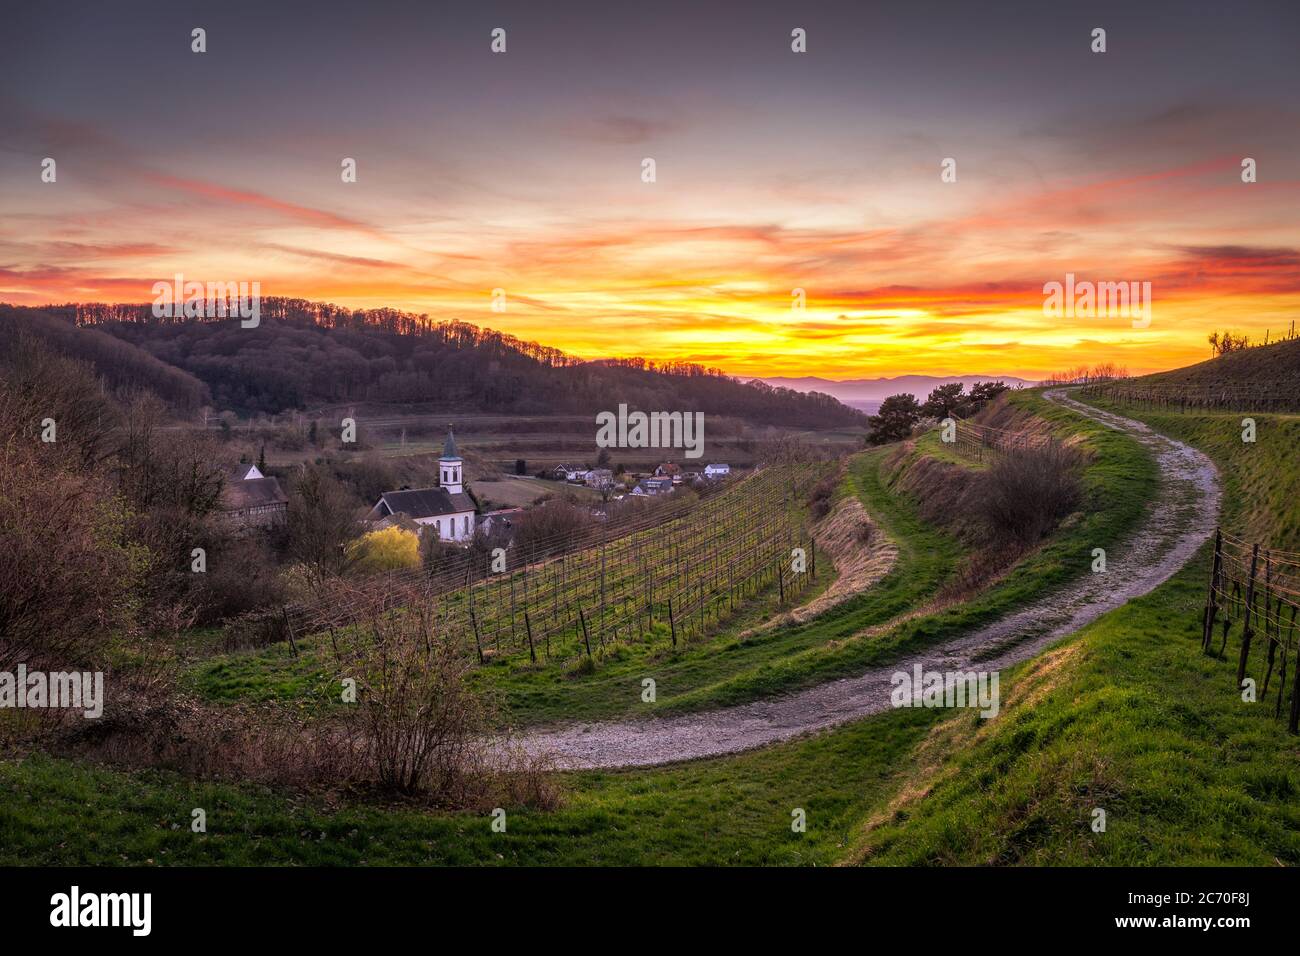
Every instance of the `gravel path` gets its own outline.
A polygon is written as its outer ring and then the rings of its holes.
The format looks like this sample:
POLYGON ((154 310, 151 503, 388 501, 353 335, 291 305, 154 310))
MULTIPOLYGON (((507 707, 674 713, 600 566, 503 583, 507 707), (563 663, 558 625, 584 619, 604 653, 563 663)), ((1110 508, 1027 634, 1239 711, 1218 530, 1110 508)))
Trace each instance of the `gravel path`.
POLYGON ((1154 454, 1162 474, 1158 494, 1141 526, 1122 547, 1108 551, 1106 574, 1088 574, 1039 601, 975 631, 854 677, 827 683, 787 696, 696 714, 644 720, 574 724, 527 734, 520 741, 528 752, 550 754, 559 766, 573 769, 655 765, 738 752, 812 733, 888 709, 892 674, 920 663, 925 670, 1000 670, 1032 657, 1049 645, 1130 600, 1149 593, 1177 572, 1209 536, 1217 518, 1220 497, 1216 468, 1206 456, 1135 421, 1086 406, 1057 389, 1045 397, 1135 438, 1154 454))

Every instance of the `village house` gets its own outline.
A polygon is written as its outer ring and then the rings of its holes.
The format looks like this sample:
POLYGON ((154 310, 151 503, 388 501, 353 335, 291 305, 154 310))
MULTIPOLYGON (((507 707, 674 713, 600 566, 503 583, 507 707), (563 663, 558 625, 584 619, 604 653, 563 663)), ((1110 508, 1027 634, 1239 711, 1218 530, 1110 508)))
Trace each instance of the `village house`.
POLYGON ((724 478, 730 476, 730 464, 720 463, 718 464, 708 464, 704 470, 704 474, 706 478, 713 480, 724 478))
POLYGON ((637 487, 643 488, 643 493, 651 496, 669 493, 673 490, 673 480, 671 477, 663 476, 661 477, 649 477, 642 480, 637 487))
POLYGON ((590 487, 600 489, 612 488, 614 484, 614 479, 612 470, 607 468, 596 468, 585 473, 585 484, 590 487))
POLYGON ((473 537, 476 526, 476 506, 474 500, 463 489, 463 461, 457 451, 453 435, 450 428, 439 463, 440 486, 420 489, 407 489, 385 492, 367 515, 373 527, 393 515, 404 515, 420 527, 422 533, 431 529, 441 541, 466 542, 473 537))
POLYGON ((525 509, 521 507, 509 507, 486 512, 477 516, 476 525, 486 536, 497 532, 509 533, 513 529, 515 521, 524 513, 525 509))
POLYGON ((218 505, 222 518, 236 528, 269 528, 283 522, 287 516, 288 500, 275 477, 265 477, 255 465, 242 463, 227 471, 218 505))
POLYGON ((580 482, 584 480, 587 474, 587 469, 580 467, 576 467, 565 464, 559 464, 551 471, 556 480, 575 482, 580 482))

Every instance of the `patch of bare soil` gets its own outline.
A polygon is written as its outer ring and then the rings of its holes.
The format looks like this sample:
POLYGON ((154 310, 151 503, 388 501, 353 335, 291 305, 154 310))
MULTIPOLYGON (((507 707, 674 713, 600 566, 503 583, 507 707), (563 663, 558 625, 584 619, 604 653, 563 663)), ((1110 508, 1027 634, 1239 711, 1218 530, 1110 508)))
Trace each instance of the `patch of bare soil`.
POLYGON ((1146 594, 1170 578, 1190 559, 1212 531, 1219 510, 1220 492, 1216 468, 1205 455, 1140 423, 1078 403, 1060 389, 1046 393, 1046 398, 1131 436, 1147 447, 1156 459, 1161 476, 1159 489, 1141 525, 1122 545, 1110 549, 1106 574, 1088 574, 985 626, 863 674, 823 684, 792 695, 702 713, 649 720, 578 724, 537 732, 523 739, 526 749, 551 755, 562 766, 574 768, 655 765, 739 752, 822 730, 889 709, 892 674, 921 665, 924 670, 1000 670, 1037 656, 1045 648, 1131 600, 1146 594))

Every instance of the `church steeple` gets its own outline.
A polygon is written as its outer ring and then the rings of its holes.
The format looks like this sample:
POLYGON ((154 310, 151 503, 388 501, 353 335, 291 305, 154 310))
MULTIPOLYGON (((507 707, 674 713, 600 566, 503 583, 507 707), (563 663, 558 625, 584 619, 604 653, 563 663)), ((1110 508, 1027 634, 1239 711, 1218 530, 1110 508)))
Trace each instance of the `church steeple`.
POLYGON ((450 494, 462 494, 462 470, 463 462, 458 453, 452 429, 449 425, 446 441, 444 445, 443 453, 439 460, 440 480, 440 486, 450 494))

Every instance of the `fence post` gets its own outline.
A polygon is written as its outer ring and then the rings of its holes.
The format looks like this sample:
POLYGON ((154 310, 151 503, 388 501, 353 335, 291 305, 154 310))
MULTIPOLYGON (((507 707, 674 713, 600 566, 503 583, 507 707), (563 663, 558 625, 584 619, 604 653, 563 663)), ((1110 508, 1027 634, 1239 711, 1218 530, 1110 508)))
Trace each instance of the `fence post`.
POLYGON ((669 615, 672 640, 672 645, 675 649, 677 645, 674 614, 671 596, 668 600, 668 611, 669 615))
POLYGON ((298 657, 298 651, 293 631, 293 626, 290 619, 287 606, 282 606, 282 618, 285 632, 294 657, 298 657))
POLYGON ((478 624, 474 609, 471 606, 470 611, 471 620, 474 632, 478 657, 480 664, 484 664, 484 656, 481 644, 478 624))
POLYGON ((586 651, 589 660, 592 658, 588 632, 584 614, 581 605, 579 605, 579 613, 586 651))
POLYGON ((1219 578, 1221 570, 1222 552, 1222 535, 1221 528, 1216 528, 1215 542, 1212 561, 1212 570, 1207 597, 1207 604, 1204 615, 1203 639, 1202 644, 1204 654, 1209 654, 1211 647, 1213 628, 1218 613, 1217 590, 1220 584, 1219 578))
POLYGON ((1241 651, 1238 665, 1236 685, 1239 690, 1244 680, 1252 635, 1251 623, 1259 550, 1259 546, 1257 542, 1253 547, 1250 576, 1247 588, 1241 651))
POLYGON ((1266 695, 1276 660, 1276 651, 1279 635, 1274 634, 1273 614, 1274 612, 1280 622, 1282 603, 1280 599, 1276 612, 1273 611, 1271 580, 1271 558, 1266 551, 1265 576, 1264 633, 1267 649, 1267 660, 1266 673, 1258 697, 1262 703, 1266 695))
POLYGON ((537 660, 535 652, 530 620, 526 609, 524 613, 531 662, 535 664, 537 660))
MULTIPOLYGON (((1293 689, 1288 726, 1289 732, 1293 734, 1300 732, 1300 660, 1293 661, 1294 677, 1293 689)), ((1278 690, 1280 695, 1285 688, 1278 690)), ((1296 648, 1300 652, 1300 644, 1296 648)))

